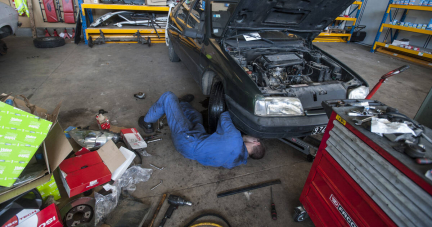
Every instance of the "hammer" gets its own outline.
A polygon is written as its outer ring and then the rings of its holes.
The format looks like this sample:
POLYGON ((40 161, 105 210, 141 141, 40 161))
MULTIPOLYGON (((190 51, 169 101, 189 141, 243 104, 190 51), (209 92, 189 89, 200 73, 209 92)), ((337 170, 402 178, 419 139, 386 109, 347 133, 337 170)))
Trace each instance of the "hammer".
POLYGON ((192 204, 191 202, 187 201, 180 197, 175 195, 170 195, 168 198, 168 202, 170 205, 165 214, 163 219, 162 220, 159 225, 159 227, 163 227, 168 218, 170 218, 174 210, 175 210, 179 207, 177 206, 182 206, 186 205, 191 206, 192 204))

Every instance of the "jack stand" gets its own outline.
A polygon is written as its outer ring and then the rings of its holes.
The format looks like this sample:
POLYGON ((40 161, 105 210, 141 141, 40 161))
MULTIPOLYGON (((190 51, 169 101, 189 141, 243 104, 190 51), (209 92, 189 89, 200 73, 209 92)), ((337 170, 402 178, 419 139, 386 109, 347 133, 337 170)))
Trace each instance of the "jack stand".
POLYGON ((54 37, 59 37, 59 35, 56 30, 57 29, 54 29, 53 34, 54 37))
POLYGON ((110 37, 106 38, 104 35, 104 34, 100 29, 100 36, 97 38, 93 40, 94 39, 90 36, 88 40, 88 45, 89 47, 93 47, 96 44, 104 44, 107 42, 135 42, 135 41, 139 44, 148 44, 149 48, 151 45, 151 41, 150 37, 147 37, 147 39, 140 34, 139 30, 132 36, 134 37, 110 37))
POLYGON ((62 38, 67 39, 65 38, 71 39, 70 35, 68 33, 66 28, 65 27, 63 34, 64 32, 64 37, 62 38))
POLYGON ((51 37, 51 35, 50 35, 48 30, 47 29, 46 27, 45 29, 45 37, 51 37))
POLYGON ((141 35, 138 29, 137 32, 132 36, 136 36, 137 38, 137 42, 140 44, 148 44, 149 48, 151 45, 151 41, 149 36, 146 40, 144 37, 141 36, 141 35))

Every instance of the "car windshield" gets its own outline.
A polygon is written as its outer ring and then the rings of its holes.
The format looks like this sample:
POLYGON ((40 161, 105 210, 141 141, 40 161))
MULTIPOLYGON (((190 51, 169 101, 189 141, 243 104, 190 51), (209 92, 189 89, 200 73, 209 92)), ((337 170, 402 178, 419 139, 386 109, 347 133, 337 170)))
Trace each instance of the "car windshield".
POLYGON ((237 5, 237 3, 227 3, 214 2, 210 4, 212 5, 211 6, 212 16, 211 14, 212 20, 212 34, 217 37, 221 36, 224 29, 235 9, 237 5))

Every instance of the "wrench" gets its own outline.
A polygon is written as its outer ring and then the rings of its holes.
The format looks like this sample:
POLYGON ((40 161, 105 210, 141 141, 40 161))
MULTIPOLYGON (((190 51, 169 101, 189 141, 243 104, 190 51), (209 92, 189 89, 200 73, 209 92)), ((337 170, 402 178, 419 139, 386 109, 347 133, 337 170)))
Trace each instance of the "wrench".
POLYGON ((356 122, 354 123, 359 126, 368 121, 371 121, 373 117, 368 117, 361 120, 359 119, 352 119, 356 122))

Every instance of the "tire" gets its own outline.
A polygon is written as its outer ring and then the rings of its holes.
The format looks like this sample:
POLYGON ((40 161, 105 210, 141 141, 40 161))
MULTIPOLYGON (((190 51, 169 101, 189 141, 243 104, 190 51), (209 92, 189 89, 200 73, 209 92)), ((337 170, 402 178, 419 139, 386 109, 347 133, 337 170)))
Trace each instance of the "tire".
POLYGON ((12 30, 9 26, 5 26, 1 28, 0 31, 1 31, 0 35, 0 39, 3 38, 7 37, 11 35, 12 35, 12 30))
POLYGON ((35 47, 40 48, 52 48, 59 47, 65 45, 65 41, 63 38, 59 37, 41 37, 39 38, 35 38, 33 41, 35 47))
POLYGON ((169 40, 169 58, 171 62, 179 62, 180 60, 180 59, 176 53, 175 52, 174 48, 173 48, 171 40, 169 40))
POLYGON ((8 50, 6 43, 2 40, 0 40, 0 56, 3 56, 7 54, 7 48, 8 50))
POLYGON ((220 115, 227 109, 226 106, 224 96, 224 91, 222 82, 219 81, 213 82, 211 90, 209 101, 208 112, 208 129, 209 133, 213 133, 215 132, 217 128, 220 115))

